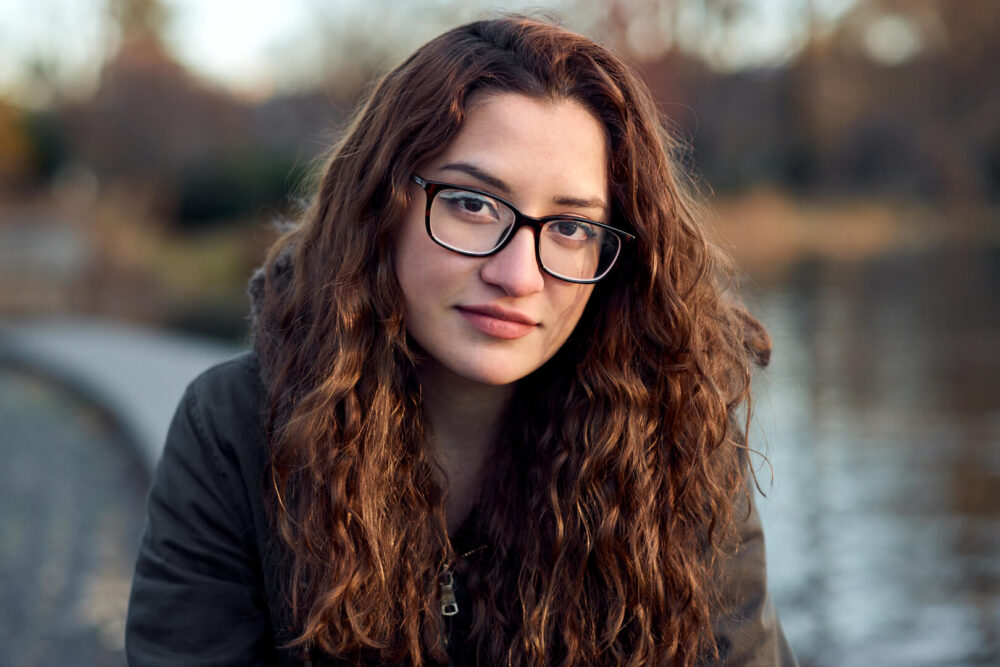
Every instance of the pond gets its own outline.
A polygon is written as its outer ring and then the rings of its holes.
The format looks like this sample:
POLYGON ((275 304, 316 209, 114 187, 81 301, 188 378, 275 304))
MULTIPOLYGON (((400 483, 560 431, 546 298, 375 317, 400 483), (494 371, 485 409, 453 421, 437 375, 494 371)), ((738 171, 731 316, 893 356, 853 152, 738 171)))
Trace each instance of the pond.
POLYGON ((764 442, 775 474, 772 487, 766 466, 761 466, 767 499, 760 502, 768 541, 771 587, 787 634, 803 665, 897 665, 901 667, 1000 664, 1000 276, 1000 249, 954 247, 919 253, 904 253, 859 266, 802 265, 783 286, 755 295, 747 303, 769 329, 774 341, 774 359, 757 386, 757 443, 764 442))

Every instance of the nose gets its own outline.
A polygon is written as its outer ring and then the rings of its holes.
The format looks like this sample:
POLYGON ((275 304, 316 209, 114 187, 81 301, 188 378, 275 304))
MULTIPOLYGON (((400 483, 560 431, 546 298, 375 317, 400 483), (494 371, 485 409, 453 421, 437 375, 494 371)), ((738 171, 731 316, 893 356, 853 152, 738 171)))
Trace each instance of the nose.
POLYGON ((480 272, 481 278, 487 283, 499 287, 509 296, 515 297, 526 296, 541 291, 544 286, 544 278, 536 256, 536 240, 533 230, 526 226, 517 231, 506 247, 498 253, 486 258, 480 272))

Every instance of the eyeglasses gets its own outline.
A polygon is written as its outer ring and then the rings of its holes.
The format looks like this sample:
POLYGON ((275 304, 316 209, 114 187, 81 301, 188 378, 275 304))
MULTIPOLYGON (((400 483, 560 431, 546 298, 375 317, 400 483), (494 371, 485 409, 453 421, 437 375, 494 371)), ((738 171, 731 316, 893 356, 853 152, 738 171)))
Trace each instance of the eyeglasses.
POLYGON ((510 203, 492 194, 473 188, 426 180, 414 174, 410 178, 426 192, 426 230, 431 239, 443 247, 465 256, 484 257, 499 253, 523 226, 530 226, 536 235, 536 257, 540 267, 548 274, 571 283, 595 283, 608 274, 620 253, 623 243, 634 239, 633 235, 605 224, 577 216, 561 215, 532 218, 521 213, 510 203))

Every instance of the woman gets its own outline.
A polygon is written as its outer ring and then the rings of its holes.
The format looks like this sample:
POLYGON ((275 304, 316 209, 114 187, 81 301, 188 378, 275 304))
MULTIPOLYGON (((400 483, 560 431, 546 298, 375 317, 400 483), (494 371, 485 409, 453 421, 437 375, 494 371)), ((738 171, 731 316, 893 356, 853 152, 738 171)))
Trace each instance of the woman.
POLYGON ((767 360, 768 342, 758 324, 725 296, 715 255, 698 226, 695 207, 684 191, 649 93, 616 57, 591 41, 548 23, 509 16, 459 27, 429 42, 378 83, 327 163, 313 203, 299 226, 280 240, 250 288, 255 301, 254 352, 209 371, 191 385, 178 411, 153 485, 130 605, 126 644, 132 664, 324 664, 794 664, 766 594, 762 538, 750 495, 744 441, 751 363, 767 360))

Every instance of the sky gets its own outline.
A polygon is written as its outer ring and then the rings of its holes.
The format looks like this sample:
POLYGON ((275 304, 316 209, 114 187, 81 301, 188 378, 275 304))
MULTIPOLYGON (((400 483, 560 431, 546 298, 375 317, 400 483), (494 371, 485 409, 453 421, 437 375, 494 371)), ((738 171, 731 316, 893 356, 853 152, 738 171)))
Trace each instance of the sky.
POLYGON ((175 19, 169 29, 168 40, 182 61, 208 78, 238 89, 255 87, 261 79, 273 77, 275 52, 283 50, 310 22, 309 9, 312 3, 301 0, 287 0, 281 4, 256 0, 169 0, 175 19), (281 11, 274 11, 280 5, 281 11))
MULTIPOLYGON (((324 28, 343 36, 344 24, 359 24, 358 30, 369 31, 372 37, 413 42, 399 45, 409 51, 431 36, 420 31, 440 29, 402 23, 413 20, 413 12, 402 18, 392 16, 392 11, 373 16, 370 7, 389 8, 393 3, 358 0, 287 0, 279 5, 271 0, 162 0, 172 15, 165 39, 178 58, 202 77, 235 91, 264 96, 283 84, 308 83, 319 75, 314 65, 331 45, 325 41, 324 28)), ((117 43, 104 18, 107 0, 0 0, 0 96, 30 102, 40 94, 31 83, 29 62, 43 62, 70 94, 84 94, 95 85, 99 64, 117 43)), ((733 42, 718 52, 724 66, 774 63, 794 49, 795 22, 801 18, 802 0, 756 0, 733 42)), ((856 0, 812 0, 814 7, 825 17, 837 16, 856 0)), ((456 24, 498 5, 482 1, 466 3, 470 8, 465 16, 454 16, 456 24)), ((499 8, 507 9, 546 6, 558 9, 559 1, 545 3, 508 0, 499 8)), ((424 0, 432 9, 438 0, 424 0)), ((575 28, 573 19, 567 16, 567 25, 575 28)))

